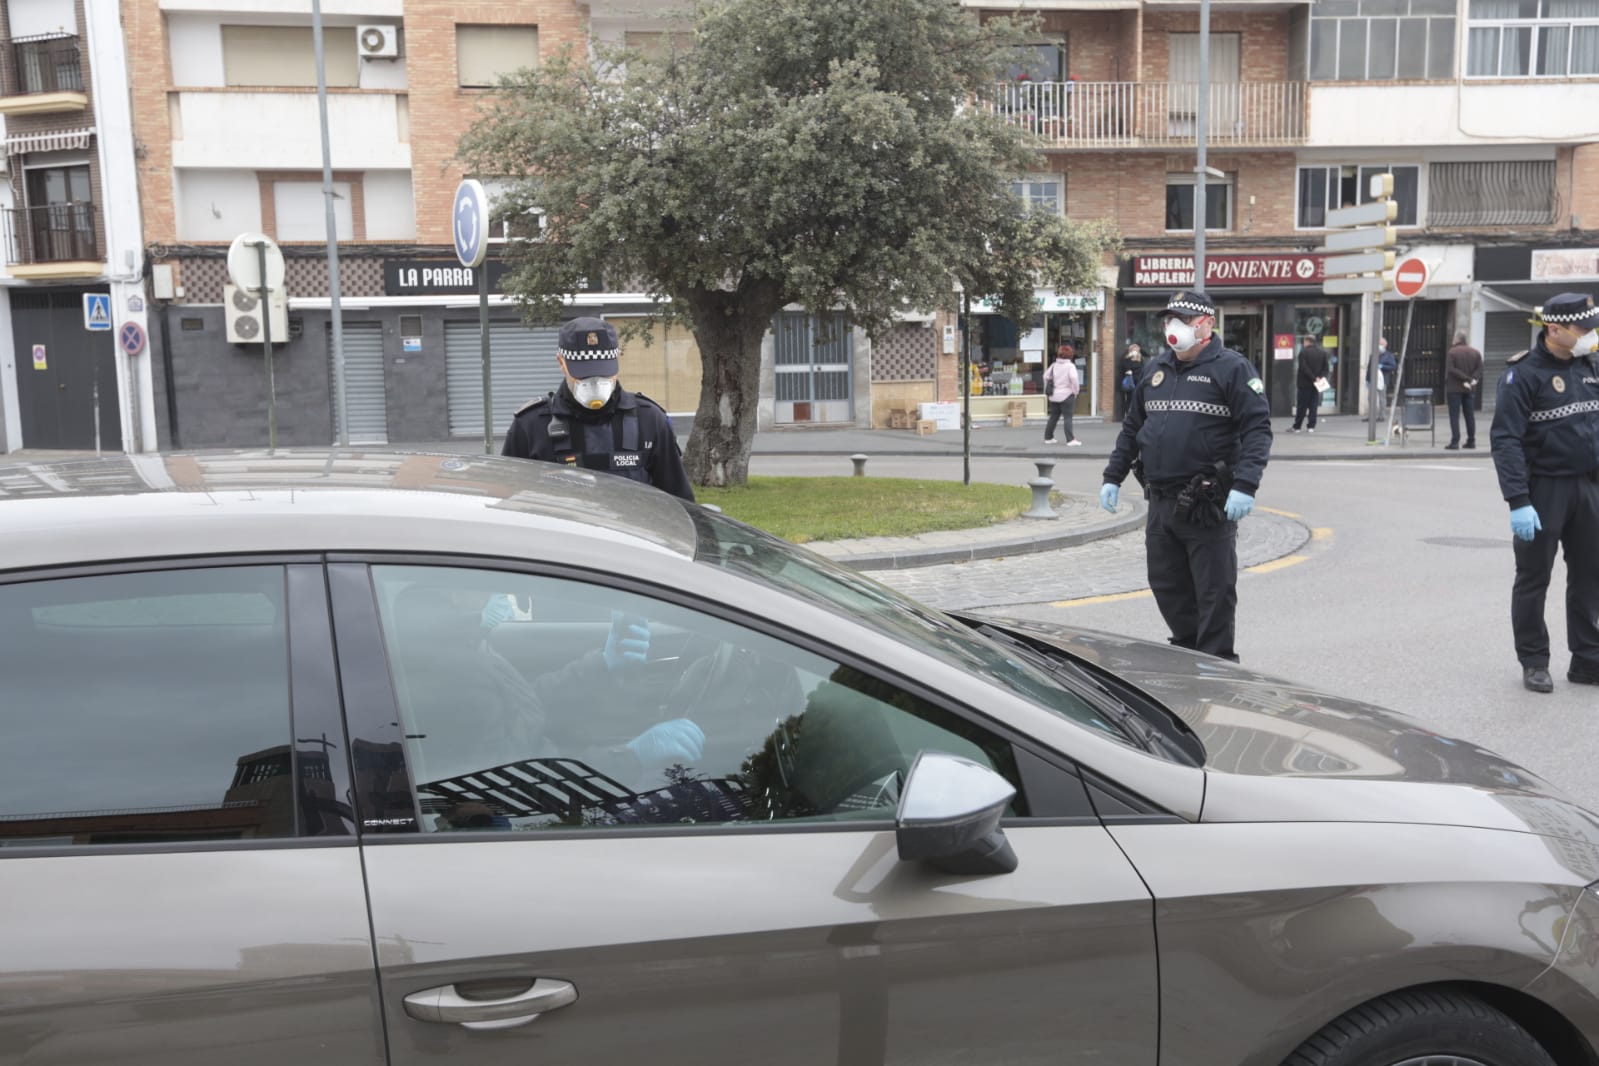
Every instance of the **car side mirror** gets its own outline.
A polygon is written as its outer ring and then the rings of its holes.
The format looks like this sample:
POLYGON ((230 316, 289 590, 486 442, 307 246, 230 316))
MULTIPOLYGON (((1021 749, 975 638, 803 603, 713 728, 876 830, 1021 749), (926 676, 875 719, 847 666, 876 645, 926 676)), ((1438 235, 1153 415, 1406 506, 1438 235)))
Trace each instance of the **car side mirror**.
POLYGON ((1018 859, 998 824, 1017 790, 995 771, 971 760, 941 752, 919 751, 907 776, 896 814, 896 839, 900 861, 923 861, 944 872, 973 875, 1009 873, 1017 867, 1018 859))

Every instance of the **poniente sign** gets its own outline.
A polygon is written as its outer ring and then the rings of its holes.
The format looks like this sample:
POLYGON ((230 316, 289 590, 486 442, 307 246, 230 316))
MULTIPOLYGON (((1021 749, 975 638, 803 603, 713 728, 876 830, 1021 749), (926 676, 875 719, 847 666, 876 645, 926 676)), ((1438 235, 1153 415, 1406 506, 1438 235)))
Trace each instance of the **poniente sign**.
MULTIPOLYGON (((1324 276, 1323 256, 1293 253, 1207 256, 1205 288, 1234 286, 1319 285, 1324 276)), ((1194 259, 1192 255, 1156 255, 1134 257, 1132 287, 1183 288, 1194 285, 1194 259)))

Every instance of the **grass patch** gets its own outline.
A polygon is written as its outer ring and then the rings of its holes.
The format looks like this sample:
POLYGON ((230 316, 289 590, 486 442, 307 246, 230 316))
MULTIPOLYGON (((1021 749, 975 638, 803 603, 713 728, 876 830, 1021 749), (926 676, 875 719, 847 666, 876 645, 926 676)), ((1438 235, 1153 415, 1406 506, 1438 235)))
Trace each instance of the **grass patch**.
POLYGON ((1016 517, 1030 506, 1031 494, 1026 487, 930 480, 841 477, 752 477, 740 488, 696 488, 696 500, 720 506, 725 514, 795 543, 877 536, 903 536, 935 531, 981 527, 1016 517))

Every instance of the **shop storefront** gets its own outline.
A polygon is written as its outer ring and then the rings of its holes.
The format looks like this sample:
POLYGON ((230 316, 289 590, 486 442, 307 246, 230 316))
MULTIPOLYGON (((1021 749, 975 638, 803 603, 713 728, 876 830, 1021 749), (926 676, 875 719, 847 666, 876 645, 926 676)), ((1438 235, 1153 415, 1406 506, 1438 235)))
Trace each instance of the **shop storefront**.
MULTIPOLYGON (((1294 414, 1298 353, 1308 340, 1315 339, 1329 351, 1333 364, 1331 387, 1321 397, 1324 413, 1357 411, 1361 368, 1358 300, 1323 296, 1323 255, 1294 253, 1207 256, 1207 291, 1218 308, 1218 329, 1226 346, 1244 355, 1261 374, 1273 416, 1290 417, 1294 414)), ((1193 285, 1194 265, 1192 254, 1138 256, 1124 264, 1121 278, 1122 334, 1118 339, 1119 348, 1136 341, 1147 354, 1157 353, 1164 347, 1163 310, 1170 293, 1193 285)))
POLYGON ((1477 246, 1474 259, 1475 299, 1472 310, 1472 339, 1484 354, 1484 388, 1481 399, 1485 406, 1492 407, 1497 383, 1511 354, 1527 349, 1535 341, 1538 329, 1529 322, 1534 309, 1559 292, 1599 293, 1599 247, 1552 247, 1523 243, 1477 246))
POLYGON ((1070 344, 1075 350, 1075 362, 1082 384, 1074 413, 1087 416, 1101 411, 1098 383, 1105 302, 1105 290, 1095 289, 1087 292, 1064 294, 1040 289, 1034 298, 1039 312, 1022 328, 983 301, 972 305, 974 324, 971 373, 972 419, 1004 418, 1009 401, 1025 400, 1029 419, 1047 417, 1047 403, 1043 388, 1043 374, 1059 345, 1070 344))

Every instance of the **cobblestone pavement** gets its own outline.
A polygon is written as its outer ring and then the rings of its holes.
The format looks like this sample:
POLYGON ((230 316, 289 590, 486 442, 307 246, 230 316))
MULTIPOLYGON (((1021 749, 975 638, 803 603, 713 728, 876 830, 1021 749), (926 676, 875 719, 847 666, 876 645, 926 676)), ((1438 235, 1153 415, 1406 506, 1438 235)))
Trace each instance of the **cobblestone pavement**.
MULTIPOLYGON (((924 603, 947 610, 1048 603, 1148 589, 1144 535, 1140 530, 1068 548, 1025 555, 908 569, 867 571, 872 577, 924 603)), ((1311 531, 1297 519, 1259 508, 1239 525, 1238 553, 1240 570, 1291 555, 1310 540, 1311 531)))

